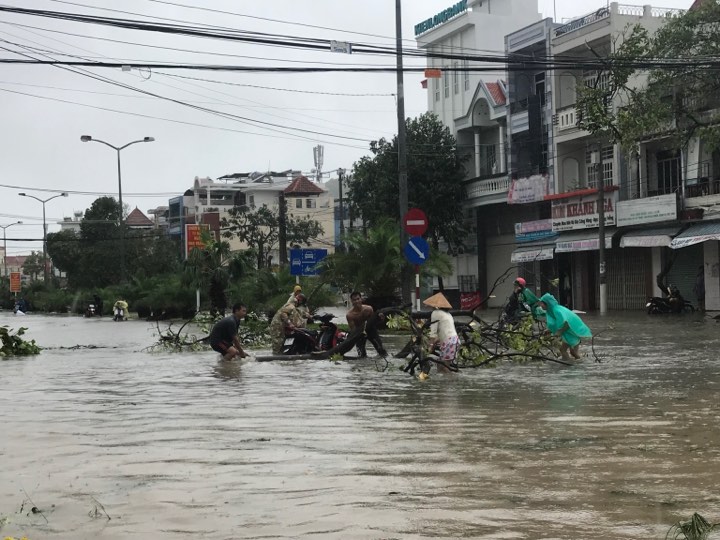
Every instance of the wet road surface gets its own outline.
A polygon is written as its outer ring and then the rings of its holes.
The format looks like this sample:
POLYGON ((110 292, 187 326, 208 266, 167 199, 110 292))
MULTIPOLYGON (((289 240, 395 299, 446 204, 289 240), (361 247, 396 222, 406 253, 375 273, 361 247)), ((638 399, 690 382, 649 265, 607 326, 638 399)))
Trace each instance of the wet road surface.
POLYGON ((697 512, 712 522, 720 522, 720 324, 700 316, 679 318, 627 314, 584 318, 596 333, 595 348, 603 363, 585 362, 569 368, 554 364, 509 364, 418 381, 395 369, 380 373, 372 361, 333 363, 328 361, 225 363, 213 352, 190 354, 150 354, 141 350, 154 342, 155 327, 148 323, 31 315, 21 320, 0 312, 0 324, 29 326, 28 335, 47 349, 36 357, 0 360, 0 518, 9 518, 0 535, 66 539, 403 538, 574 539, 663 538, 672 524, 697 512), (98 349, 66 349, 77 344, 96 345, 98 349), (28 513, 36 505, 43 514, 28 513))

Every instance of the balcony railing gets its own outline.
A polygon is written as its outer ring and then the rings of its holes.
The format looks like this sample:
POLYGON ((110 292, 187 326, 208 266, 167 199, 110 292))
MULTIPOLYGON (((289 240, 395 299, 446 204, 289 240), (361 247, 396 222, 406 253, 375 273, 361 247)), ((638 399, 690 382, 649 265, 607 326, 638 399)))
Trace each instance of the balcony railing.
POLYGON ((596 11, 574 20, 560 27, 555 30, 555 36, 556 38, 584 27, 598 21, 610 17, 610 10, 606 8, 601 8, 596 11))
POLYGON ((571 129, 578 129, 582 118, 581 112, 577 110, 575 106, 558 109, 557 113, 553 119, 553 123, 557 126, 558 131, 563 131, 571 129))
POLYGON ((469 181, 466 185, 466 197, 469 199, 478 198, 486 196, 507 193, 510 186, 510 177, 505 173, 491 178, 479 179, 469 181))

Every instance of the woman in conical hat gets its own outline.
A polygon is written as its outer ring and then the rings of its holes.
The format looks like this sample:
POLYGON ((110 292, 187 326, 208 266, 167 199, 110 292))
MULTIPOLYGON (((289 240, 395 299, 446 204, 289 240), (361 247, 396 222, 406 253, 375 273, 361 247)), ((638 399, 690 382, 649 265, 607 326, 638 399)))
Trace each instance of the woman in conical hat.
MULTIPOLYGON (((429 348, 432 353, 437 347, 439 350, 439 359, 444 362, 450 364, 454 364, 459 346, 459 339, 456 331, 453 317, 448 310, 452 308, 451 304, 443 294, 439 292, 428 298, 423 303, 428 306, 435 308, 431 315, 431 320, 429 338, 429 348)), ((418 378, 423 381, 429 377, 429 366, 428 364, 427 371, 423 370, 419 373, 418 378)))

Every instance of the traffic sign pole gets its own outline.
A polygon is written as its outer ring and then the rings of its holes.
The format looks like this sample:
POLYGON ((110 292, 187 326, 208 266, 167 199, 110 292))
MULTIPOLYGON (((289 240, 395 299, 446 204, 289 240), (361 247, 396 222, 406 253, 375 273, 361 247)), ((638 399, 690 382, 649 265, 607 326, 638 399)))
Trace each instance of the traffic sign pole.
POLYGON ((420 311, 421 307, 420 294, 420 265, 415 265, 415 283, 416 305, 416 311, 420 311))

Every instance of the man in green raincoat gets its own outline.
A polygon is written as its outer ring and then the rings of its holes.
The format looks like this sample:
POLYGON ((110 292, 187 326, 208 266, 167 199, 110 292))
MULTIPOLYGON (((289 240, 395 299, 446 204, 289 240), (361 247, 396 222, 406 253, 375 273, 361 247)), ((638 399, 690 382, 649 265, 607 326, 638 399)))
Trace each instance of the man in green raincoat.
POLYGON ((552 294, 546 292, 539 300, 538 304, 545 312, 546 322, 548 331, 561 338, 562 341, 560 349, 562 358, 567 361, 571 361, 570 354, 576 359, 580 359, 579 348, 582 337, 592 337, 592 333, 578 315, 567 308, 560 305, 552 294))

